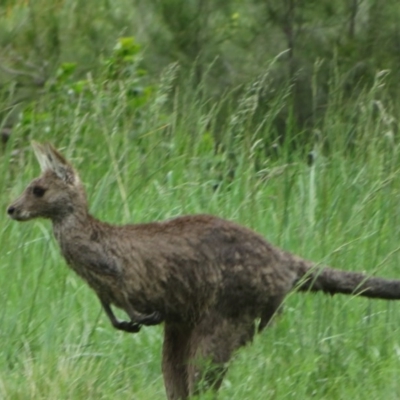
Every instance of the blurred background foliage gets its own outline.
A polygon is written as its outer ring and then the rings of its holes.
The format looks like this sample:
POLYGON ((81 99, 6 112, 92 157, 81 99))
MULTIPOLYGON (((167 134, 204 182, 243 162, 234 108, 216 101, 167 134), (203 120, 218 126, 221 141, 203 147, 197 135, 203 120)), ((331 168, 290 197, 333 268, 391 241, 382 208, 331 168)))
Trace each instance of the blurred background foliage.
POLYGON ((206 110, 214 108, 215 119, 205 129, 217 146, 228 147, 235 138, 235 124, 243 124, 238 131, 262 141, 262 151, 268 155, 289 137, 291 147, 304 147, 308 153, 318 142, 329 148, 330 140, 325 133, 324 120, 332 104, 336 104, 337 119, 346 125, 342 140, 352 147, 361 107, 373 107, 378 115, 381 103, 388 117, 388 129, 393 135, 398 131, 393 108, 399 97, 400 61, 400 3, 396 0, 282 0, 157 0, 150 2, 142 0, 33 0, 2 0, 0 4, 0 125, 4 144, 16 125, 28 122, 39 97, 47 96, 54 101, 54 94, 63 90, 84 101, 90 101, 90 85, 117 91, 122 84, 130 106, 126 111, 138 118, 140 110, 156 91, 163 71, 175 64, 176 73, 165 106, 175 101, 187 102, 184 96, 173 96, 178 91, 192 94, 206 110), (233 121, 232 112, 241 107, 247 109, 245 121, 233 121), (372 90, 374 94, 369 105, 359 100, 372 90), (81 96, 87 92, 86 100, 81 96))

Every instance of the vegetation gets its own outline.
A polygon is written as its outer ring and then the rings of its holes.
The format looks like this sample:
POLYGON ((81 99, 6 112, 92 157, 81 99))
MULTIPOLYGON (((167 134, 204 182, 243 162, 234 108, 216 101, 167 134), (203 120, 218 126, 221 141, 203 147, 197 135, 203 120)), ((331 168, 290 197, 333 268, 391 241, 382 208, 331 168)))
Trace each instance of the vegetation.
MULTIPOLYGON (((106 221, 122 223, 163 219, 186 213, 213 213, 242 223, 258 231, 275 244, 307 258, 343 269, 358 270, 387 277, 398 277, 399 247, 400 148, 397 137, 398 92, 396 62, 399 52, 394 52, 400 8, 395 0, 351 2, 313 2, 285 1, 278 8, 273 1, 185 1, 173 0, 153 2, 117 0, 113 2, 73 1, 3 1, 0 11, 1 70, 0 75, 2 134, 13 131, 0 156, 1 209, 17 196, 39 169, 29 146, 29 140, 51 141, 73 160, 87 188, 93 214, 106 221)), ((0 214, 0 279, 2 283, 0 321, 0 397, 6 399, 165 399, 160 367, 161 327, 145 328, 136 336, 117 332, 109 324, 92 292, 63 263, 47 220, 21 224, 9 221, 4 213, 0 214)), ((253 345, 240 350, 221 389, 220 399, 310 398, 331 399, 397 398, 400 386, 396 375, 400 367, 398 329, 400 310, 398 303, 292 293, 272 327, 257 337, 253 345)))

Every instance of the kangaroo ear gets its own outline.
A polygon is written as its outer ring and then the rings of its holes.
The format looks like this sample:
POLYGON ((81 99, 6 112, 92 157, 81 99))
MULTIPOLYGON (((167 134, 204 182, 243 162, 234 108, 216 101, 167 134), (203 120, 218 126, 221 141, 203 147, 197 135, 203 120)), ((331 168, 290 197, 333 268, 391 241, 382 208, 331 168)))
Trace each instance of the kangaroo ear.
POLYGON ((77 182, 79 179, 71 164, 54 148, 51 144, 47 143, 42 144, 32 141, 32 146, 37 159, 40 165, 42 172, 48 171, 52 171, 61 179, 67 183, 73 184, 77 182))

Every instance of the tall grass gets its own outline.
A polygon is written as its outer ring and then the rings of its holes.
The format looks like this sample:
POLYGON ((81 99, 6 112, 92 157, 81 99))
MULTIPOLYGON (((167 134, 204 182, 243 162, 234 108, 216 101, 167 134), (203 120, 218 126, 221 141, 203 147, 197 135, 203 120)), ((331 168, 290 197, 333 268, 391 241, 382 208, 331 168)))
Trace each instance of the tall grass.
MULTIPOLYGON (((260 137, 269 137, 270 123, 261 122, 259 135, 248 141, 247 123, 237 125, 228 144, 219 147, 208 130, 217 124, 219 104, 206 103, 199 93, 172 92, 170 83, 175 72, 171 66, 153 98, 136 115, 126 101, 124 86, 116 90, 92 84, 90 101, 63 92, 39 99, 27 122, 17 126, 11 141, 1 156, 0 179, 3 190, 0 203, 3 210, 40 171, 28 145, 28 139, 49 140, 64 151, 78 169, 87 188, 93 214, 103 220, 118 223, 149 221, 190 213, 213 213, 252 227, 273 243, 309 259, 340 268, 400 278, 398 266, 400 258, 398 201, 400 193, 399 148, 392 127, 396 110, 384 100, 384 89, 379 85, 361 96, 352 108, 347 108, 332 94, 321 133, 314 150, 318 155, 313 166, 307 165, 306 150, 290 145, 296 135, 288 136, 276 155, 262 155, 260 137)), ((65 266, 51 233, 51 224, 43 220, 22 224, 9 221, 4 212, 0 215, 0 279, 2 283, 0 319, 0 399, 165 399, 160 367, 162 327, 144 328, 139 334, 129 335, 112 330, 93 293, 65 266)), ((254 340, 254 344, 238 351, 220 392, 220 399, 310 398, 325 399, 397 399, 400 391, 397 375, 400 365, 399 321, 400 304, 340 296, 292 294, 286 299, 284 310, 272 326, 254 340)), ((252 110, 241 105, 232 108, 232 117, 239 116, 245 122, 252 110)), ((211 398, 207 393, 199 398, 211 398)))

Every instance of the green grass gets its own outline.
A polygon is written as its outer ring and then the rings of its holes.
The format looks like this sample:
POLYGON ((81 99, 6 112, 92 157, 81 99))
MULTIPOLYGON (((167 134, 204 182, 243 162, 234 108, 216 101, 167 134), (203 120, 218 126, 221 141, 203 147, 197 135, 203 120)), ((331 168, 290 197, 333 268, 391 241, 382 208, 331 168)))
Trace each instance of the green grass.
MULTIPOLYGON (((304 150, 290 146, 290 137, 278 157, 260 157, 258 138, 244 135, 250 110, 232 109, 232 117, 243 118, 232 131, 232 139, 218 153, 206 127, 214 125, 219 104, 205 104, 196 94, 176 94, 169 109, 163 102, 169 89, 160 90, 139 113, 131 110, 125 100, 123 87, 113 92, 101 87, 93 89, 91 101, 70 98, 62 93, 39 99, 28 123, 17 126, 10 143, 1 156, 0 180, 3 190, 0 203, 3 210, 40 171, 28 145, 29 139, 51 141, 72 159, 87 187, 92 212, 102 220, 118 223, 148 221, 190 213, 212 213, 240 222, 263 234, 271 242, 306 258, 340 268, 399 278, 400 247, 399 242, 400 153, 398 143, 386 135, 385 115, 377 113, 369 105, 374 99, 374 92, 364 94, 359 103, 368 106, 347 110, 333 100, 324 122, 324 137, 330 140, 329 151, 317 142, 321 155, 311 168, 306 163, 304 150), (358 131, 350 150, 346 143, 346 131, 358 131), (346 115, 359 113, 355 126, 346 115)), ((2 284, 0 318, 0 399, 165 399, 160 364, 162 327, 144 328, 139 334, 129 335, 113 330, 90 289, 67 268, 52 237, 50 224, 43 220, 21 224, 9 221, 4 212, 0 214, 0 280, 2 284)), ((399 395, 400 342, 399 337, 400 304, 349 297, 292 293, 286 300, 283 314, 249 346, 238 351, 221 389, 219 399, 372 399, 397 399, 399 395)))

